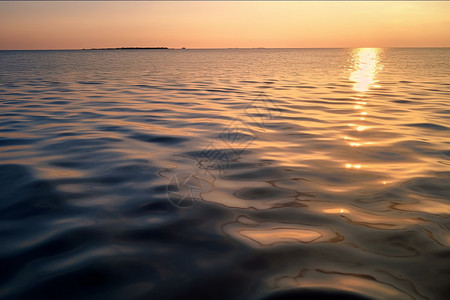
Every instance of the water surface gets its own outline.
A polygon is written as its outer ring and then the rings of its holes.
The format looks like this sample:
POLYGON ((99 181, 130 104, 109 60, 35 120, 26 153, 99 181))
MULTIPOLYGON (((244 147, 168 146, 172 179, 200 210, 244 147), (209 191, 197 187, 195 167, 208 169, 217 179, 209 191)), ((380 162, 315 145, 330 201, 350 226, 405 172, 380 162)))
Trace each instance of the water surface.
POLYGON ((411 49, 285 49, 64 51, 0 51, 0 295, 0 299, 263 299, 289 299, 293 297, 329 299, 449 299, 450 128, 448 100, 450 95, 450 52, 449 48, 411 49))

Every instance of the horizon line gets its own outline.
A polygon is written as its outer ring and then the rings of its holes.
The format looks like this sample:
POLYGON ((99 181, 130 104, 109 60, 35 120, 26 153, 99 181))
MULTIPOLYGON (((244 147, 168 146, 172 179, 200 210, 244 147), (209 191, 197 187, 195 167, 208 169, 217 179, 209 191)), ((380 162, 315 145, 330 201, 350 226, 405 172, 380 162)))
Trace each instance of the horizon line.
POLYGON ((88 48, 64 48, 42 49, 0 49, 0 51, 76 51, 103 50, 107 51, 116 50, 225 50, 242 49, 246 50, 269 49, 348 49, 371 48, 437 48, 450 48, 450 46, 385 46, 355 47, 351 47, 347 46, 343 47, 194 47, 190 48, 186 47, 147 46, 124 46, 122 47, 110 47, 88 48))

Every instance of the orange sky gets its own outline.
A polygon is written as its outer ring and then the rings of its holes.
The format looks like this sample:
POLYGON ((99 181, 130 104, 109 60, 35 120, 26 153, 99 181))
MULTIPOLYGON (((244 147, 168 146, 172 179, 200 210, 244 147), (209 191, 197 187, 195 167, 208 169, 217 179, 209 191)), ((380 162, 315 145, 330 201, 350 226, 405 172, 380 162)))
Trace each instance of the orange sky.
POLYGON ((0 49, 71 49, 101 47, 142 46, 157 46, 197 48, 248 47, 403 47, 450 46, 450 2, 386 2, 305 1, 273 2, 140 2, 64 2, 0 2, 0 49))

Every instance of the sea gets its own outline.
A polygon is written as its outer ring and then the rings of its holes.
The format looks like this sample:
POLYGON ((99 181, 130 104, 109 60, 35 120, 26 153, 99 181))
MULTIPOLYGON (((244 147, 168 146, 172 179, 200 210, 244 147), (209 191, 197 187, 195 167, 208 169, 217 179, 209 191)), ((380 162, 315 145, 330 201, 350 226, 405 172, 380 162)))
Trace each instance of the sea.
POLYGON ((263 49, 252 49, 164 49, 0 51, 0 299, 311 299, 450 300, 450 48, 263 49))

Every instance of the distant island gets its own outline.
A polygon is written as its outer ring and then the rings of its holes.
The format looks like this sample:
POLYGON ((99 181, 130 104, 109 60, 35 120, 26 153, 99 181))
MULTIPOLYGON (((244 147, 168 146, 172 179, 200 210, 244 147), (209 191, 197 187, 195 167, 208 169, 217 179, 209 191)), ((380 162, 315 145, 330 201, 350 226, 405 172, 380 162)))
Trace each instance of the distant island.
POLYGON ((170 49, 167 47, 119 47, 115 48, 98 48, 82 49, 85 50, 144 50, 142 49, 149 50, 165 50, 170 49))

